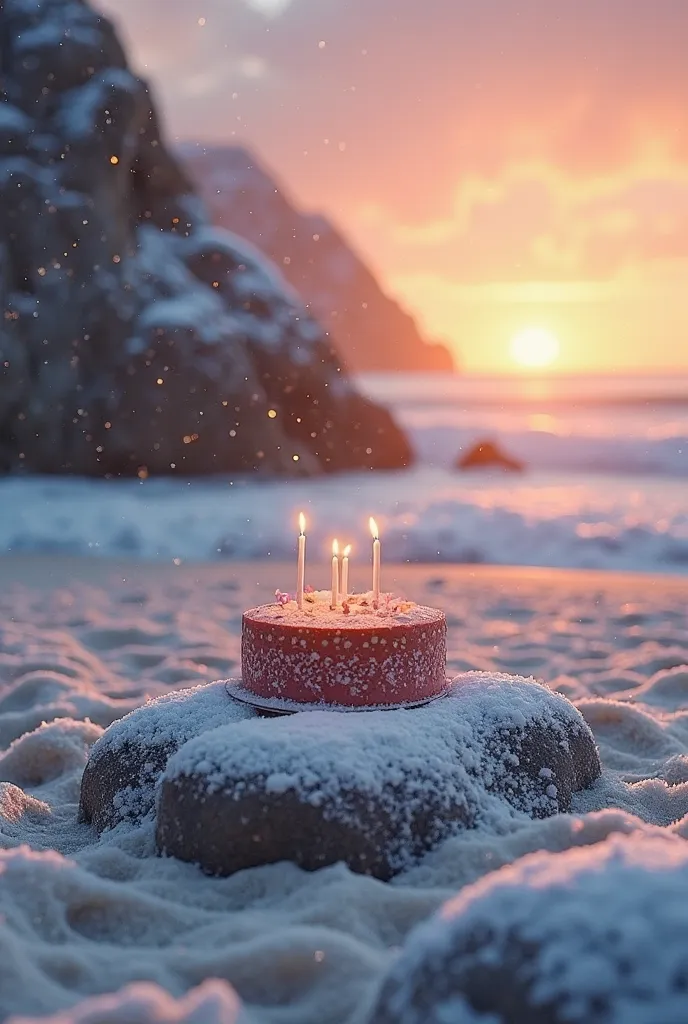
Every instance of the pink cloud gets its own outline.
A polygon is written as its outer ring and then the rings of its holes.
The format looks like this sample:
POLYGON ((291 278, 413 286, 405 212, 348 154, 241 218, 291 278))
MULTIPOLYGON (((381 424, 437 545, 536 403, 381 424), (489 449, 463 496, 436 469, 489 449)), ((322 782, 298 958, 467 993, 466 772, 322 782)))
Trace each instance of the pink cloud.
MULTIPOLYGON (((248 0, 101 0, 126 31, 137 64, 154 80, 170 129, 179 137, 249 144, 271 166, 303 206, 322 209, 341 223, 373 264, 390 281, 426 281, 414 293, 431 303, 436 290, 491 281, 613 280, 633 269, 635 289, 642 288, 643 267, 679 264, 688 254, 688 71, 688 2, 677 0, 426 0, 285 0, 268 15, 248 0)), ((683 289, 672 282, 676 304, 683 289)))

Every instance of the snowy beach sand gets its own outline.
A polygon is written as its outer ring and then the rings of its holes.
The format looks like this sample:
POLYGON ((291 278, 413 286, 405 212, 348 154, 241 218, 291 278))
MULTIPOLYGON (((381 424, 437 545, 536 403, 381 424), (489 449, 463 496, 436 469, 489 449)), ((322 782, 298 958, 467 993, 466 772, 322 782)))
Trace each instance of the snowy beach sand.
MULTIPOLYGON (((557 851, 598 842, 615 833, 652 832, 682 845, 688 834, 688 582, 683 577, 445 565, 386 567, 385 585, 447 613, 449 668, 506 671, 543 678, 576 703, 596 735, 605 770, 598 785, 574 798, 574 813, 538 821, 514 820, 505 835, 473 830, 451 839, 389 885, 352 874, 340 865, 307 875, 286 863, 248 871, 226 879, 207 878, 190 865, 155 857, 152 826, 122 827, 101 836, 76 820, 80 780, 89 747, 105 727, 150 697, 238 672, 241 609, 270 600, 276 587, 289 587, 293 566, 258 562, 174 566, 26 555, 0 558, 0 780, 0 847, 0 1019, 67 1010, 60 1020, 106 1020, 105 1012, 68 1011, 73 1005, 140 980, 149 980, 178 998, 210 976, 233 983, 253 1024, 359 1024, 378 984, 410 929, 469 883, 535 849, 557 851)), ((211 989, 168 1016, 133 1010, 110 1020, 232 1021, 231 997, 211 989)), ((137 1003, 162 1007, 170 1000, 155 990, 137 1003)))

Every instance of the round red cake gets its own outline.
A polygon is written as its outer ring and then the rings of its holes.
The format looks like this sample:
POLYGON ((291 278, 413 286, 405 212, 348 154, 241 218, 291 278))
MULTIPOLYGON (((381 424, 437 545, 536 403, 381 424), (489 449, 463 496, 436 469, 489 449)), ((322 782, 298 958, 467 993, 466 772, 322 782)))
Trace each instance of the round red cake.
POLYGON ((283 702, 336 704, 341 706, 362 707, 419 703, 439 695, 446 687, 446 618, 441 611, 382 594, 376 608, 370 594, 349 596, 343 606, 331 610, 329 591, 307 595, 301 611, 294 601, 261 606, 244 612, 242 624, 242 686, 258 698, 283 702))

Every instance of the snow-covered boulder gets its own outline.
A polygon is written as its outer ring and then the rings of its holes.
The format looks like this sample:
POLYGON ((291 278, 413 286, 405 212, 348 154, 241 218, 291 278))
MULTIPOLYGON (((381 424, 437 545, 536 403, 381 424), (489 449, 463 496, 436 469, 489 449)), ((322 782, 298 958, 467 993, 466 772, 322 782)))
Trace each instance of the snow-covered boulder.
POLYGON ((18 469, 98 475, 193 474, 257 469, 290 474, 370 467, 399 467, 411 461, 408 443, 387 412, 356 393, 328 339, 273 266, 246 242, 209 226, 206 213, 186 175, 164 145, 148 85, 131 72, 112 25, 84 0, 4 0, 0 25, 3 100, 0 104, 0 423, 0 471, 18 469))
POLYGON ((688 1018, 688 845, 679 837, 633 836, 611 838, 597 845, 572 849, 559 854, 538 852, 486 876, 444 906, 437 915, 413 931, 382 985, 368 1024, 592 1024, 683 1024, 688 1018))
POLYGON ((124 820, 135 821, 147 815, 154 806, 156 785, 171 755, 188 741, 204 732, 226 724, 254 717, 255 713, 249 706, 230 699, 225 688, 225 682, 221 681, 169 693, 150 701, 112 724, 92 747, 82 778, 79 813, 81 820, 91 823, 100 831, 115 826, 124 820))
POLYGON ((476 826, 499 827, 515 816, 544 817, 570 808, 572 793, 590 785, 600 775, 600 763, 591 733, 576 709, 564 698, 532 680, 497 674, 472 673, 457 677, 449 694, 426 706, 410 710, 352 713, 313 711, 275 719, 255 718, 209 729, 183 745, 171 756, 159 784, 156 825, 159 850, 221 875, 246 868, 288 859, 309 870, 343 860, 355 871, 387 879, 459 829, 476 826))

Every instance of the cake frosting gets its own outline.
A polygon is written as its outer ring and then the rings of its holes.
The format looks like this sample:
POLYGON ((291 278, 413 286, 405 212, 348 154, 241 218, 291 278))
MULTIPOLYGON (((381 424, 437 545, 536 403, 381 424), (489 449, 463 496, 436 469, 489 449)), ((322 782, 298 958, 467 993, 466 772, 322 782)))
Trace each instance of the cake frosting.
POLYGON ((371 593, 348 596, 333 609, 329 590, 306 594, 302 609, 287 595, 277 593, 275 603, 247 610, 242 619, 242 682, 245 689, 260 699, 312 704, 316 703, 363 707, 415 703, 435 697, 446 688, 446 618, 441 611, 408 601, 391 594, 381 594, 377 602, 371 593))

